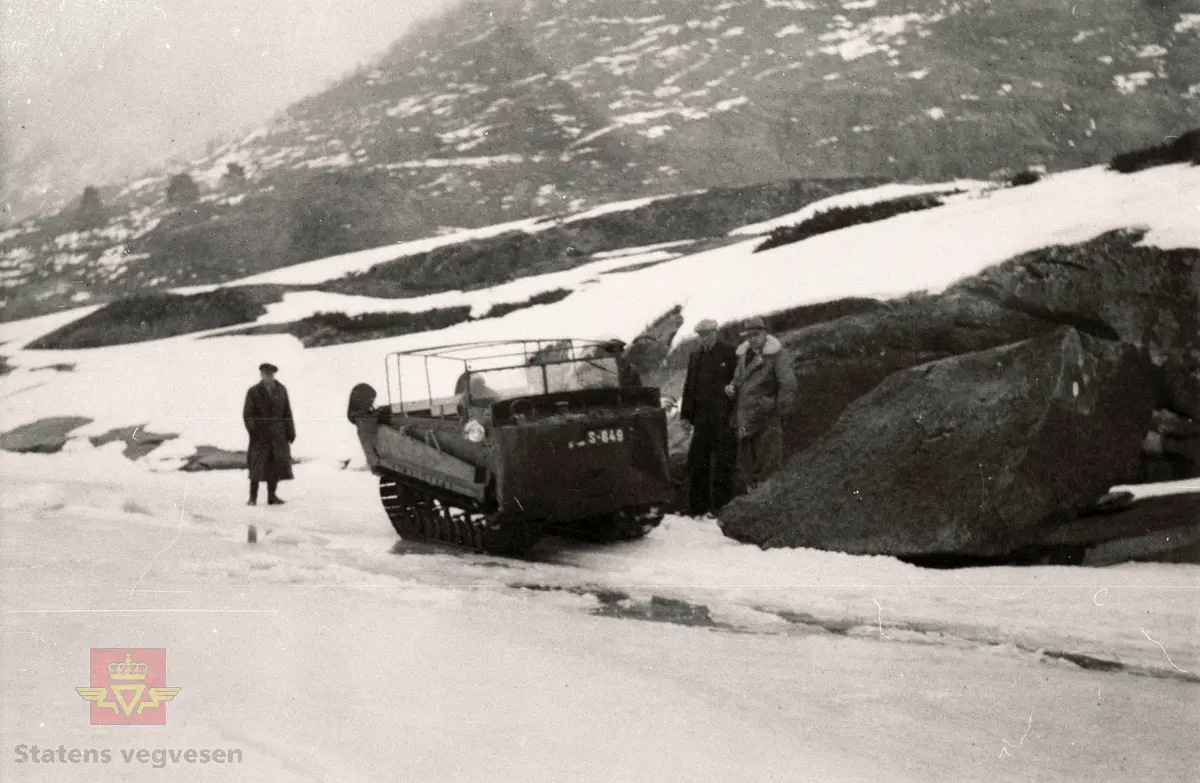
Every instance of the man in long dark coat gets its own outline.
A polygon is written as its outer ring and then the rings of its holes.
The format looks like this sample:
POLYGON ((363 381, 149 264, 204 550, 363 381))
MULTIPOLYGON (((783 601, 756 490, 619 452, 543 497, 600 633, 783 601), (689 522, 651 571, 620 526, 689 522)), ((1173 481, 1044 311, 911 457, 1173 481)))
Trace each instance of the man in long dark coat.
POLYGON ((275 505, 285 503, 276 494, 277 481, 293 479, 290 445, 295 440, 296 432, 287 389, 274 378, 278 368, 271 364, 265 363, 260 366, 261 381, 247 390, 244 403, 243 418, 249 436, 248 463, 250 482, 250 495, 248 505, 256 505, 259 483, 265 480, 268 490, 268 504, 275 505))
POLYGON ((706 318, 697 325, 696 332, 700 339, 700 345, 689 358, 680 413, 681 418, 692 425, 693 431, 687 461, 689 480, 689 514, 698 516, 717 511, 733 497, 736 469, 736 442, 731 420, 734 403, 724 391, 733 378, 738 359, 735 347, 719 339, 716 322, 706 318))

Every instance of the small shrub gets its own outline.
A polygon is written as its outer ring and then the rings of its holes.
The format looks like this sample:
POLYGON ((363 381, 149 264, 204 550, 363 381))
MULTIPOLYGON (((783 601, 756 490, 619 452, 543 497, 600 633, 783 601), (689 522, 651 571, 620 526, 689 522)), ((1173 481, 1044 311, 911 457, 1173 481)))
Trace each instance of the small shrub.
POLYGON ((174 175, 169 181, 166 195, 168 204, 172 206, 185 206, 198 200, 200 194, 199 187, 187 172, 174 175))
POLYGON ((1040 172, 1031 169, 1027 169, 1012 176, 1008 183, 1012 186, 1016 187, 1033 184, 1041 180, 1041 176, 1040 172))
POLYGON ((880 221, 902 214, 931 208, 941 205, 941 197, 962 191, 953 191, 937 195, 914 195, 870 204, 845 207, 834 207, 815 214, 798 224, 776 228, 764 242, 755 248, 757 252, 797 242, 821 234, 857 225, 880 221))
POLYGON ((1194 129, 1161 144, 1119 154, 1113 157, 1108 168, 1121 173, 1132 173, 1159 166, 1188 162, 1194 165, 1200 164, 1200 129, 1194 129))
POLYGON ((229 162, 226 171, 222 178, 222 184, 227 188, 238 189, 246 185, 247 181, 246 171, 242 165, 236 162, 229 162))
POLYGON ((87 186, 82 193, 75 215, 74 226, 77 230, 87 230, 97 228, 106 224, 108 218, 106 209, 103 204, 98 189, 93 186, 87 186))

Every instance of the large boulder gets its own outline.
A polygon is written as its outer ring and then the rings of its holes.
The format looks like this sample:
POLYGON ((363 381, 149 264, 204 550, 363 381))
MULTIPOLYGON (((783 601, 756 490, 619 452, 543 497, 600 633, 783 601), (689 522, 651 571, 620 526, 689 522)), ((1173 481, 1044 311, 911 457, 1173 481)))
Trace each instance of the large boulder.
POLYGON ((872 391, 892 373, 936 360, 1013 343, 1053 331, 1057 324, 1006 308, 993 301, 963 292, 940 296, 918 295, 891 302, 888 306, 819 323, 782 335, 782 342, 792 352, 798 384, 797 406, 784 420, 784 455, 803 450, 825 434, 853 401, 872 391))
POLYGON ((876 389, 852 404, 821 440, 791 458, 780 471, 754 493, 735 500, 720 515, 721 529, 730 537, 765 547, 808 547, 862 554, 999 556, 1031 544, 1042 521, 1086 507, 1134 469, 1154 409, 1155 393, 1144 355, 1132 346, 1085 335, 1070 327, 1060 327, 1052 333, 1005 346, 931 362, 893 374, 876 389))

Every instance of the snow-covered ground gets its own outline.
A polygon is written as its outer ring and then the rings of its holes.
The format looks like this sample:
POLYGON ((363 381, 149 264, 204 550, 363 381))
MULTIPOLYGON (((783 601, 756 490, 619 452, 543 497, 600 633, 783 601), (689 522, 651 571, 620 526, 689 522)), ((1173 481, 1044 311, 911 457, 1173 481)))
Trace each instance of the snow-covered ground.
MULTIPOLYGON (((368 472, 341 468, 362 455, 344 408, 350 387, 363 380, 383 389, 386 351, 459 341, 565 336, 631 338, 670 307, 682 305, 685 332, 702 317, 727 319, 846 296, 886 296, 941 288, 1026 249, 1087 240, 1113 228, 1146 226, 1148 244, 1200 248, 1200 167, 1169 166, 1127 176, 1091 169, 1053 176, 1027 187, 969 192, 942 206, 752 254, 762 237, 676 258, 656 248, 487 291, 426 298, 420 306, 487 305, 561 287, 575 291, 565 300, 435 332, 305 351, 291 336, 177 338, 94 350, 28 351, 22 345, 89 309, 0 326, 0 351, 16 369, 0 378, 0 431, 55 415, 91 417, 58 455, 0 455, 0 582, 4 643, 0 661, 5 751, 0 779, 109 780, 160 776, 262 780, 964 780, 1189 779, 1199 764, 1200 567, 1146 563, 1101 569, 1011 568, 927 571, 889 559, 798 550, 765 552, 724 539, 713 522, 670 517, 644 540, 608 547, 545 540, 532 561, 513 561, 396 544, 368 472), (181 473, 174 470, 199 445, 244 449, 241 400, 264 359, 279 365, 298 420, 297 480, 283 485, 284 507, 246 508, 244 472, 181 473), (75 687, 87 684, 88 647, 167 647, 169 684, 182 687, 164 727, 138 732, 91 727, 75 687), (18 764, 11 749, 20 744, 75 748, 241 748, 241 767, 170 766, 168 772, 138 765, 18 764), (132 424, 178 436, 135 463, 120 456, 121 443, 93 449, 85 437, 132 424), (245 543, 251 523, 260 531, 258 544, 245 543)), ((346 298, 289 298, 267 318, 283 320, 348 304, 346 298)), ((343 259, 307 266, 312 281, 345 273, 343 259)))
POLYGON ((1200 671, 1200 585, 1195 567, 1138 565, 1097 570, 1049 568, 925 571, 890 560, 805 551, 766 553, 725 540, 710 522, 671 518, 642 542, 603 547, 547 540, 528 562, 396 544, 368 474, 305 466, 280 490, 288 506, 246 508, 242 474, 150 474, 108 447, 77 454, 0 456, 5 481, 0 546, 4 647, 0 670, 6 752, 18 744, 113 749, 111 766, 18 764, 8 751, 0 764, 0 778, 38 780, 142 780, 165 772, 120 759, 119 748, 241 748, 240 766, 168 765, 172 779, 301 780, 964 780, 1188 779, 1196 764, 1196 676, 1200 671), (182 691, 168 706, 168 726, 145 730, 93 726, 75 687, 88 684, 89 647, 166 647, 168 682, 182 691), (1080 668, 1062 655, 1086 656, 1113 671, 1080 668), (257 526, 258 543, 245 542, 249 524, 257 526))

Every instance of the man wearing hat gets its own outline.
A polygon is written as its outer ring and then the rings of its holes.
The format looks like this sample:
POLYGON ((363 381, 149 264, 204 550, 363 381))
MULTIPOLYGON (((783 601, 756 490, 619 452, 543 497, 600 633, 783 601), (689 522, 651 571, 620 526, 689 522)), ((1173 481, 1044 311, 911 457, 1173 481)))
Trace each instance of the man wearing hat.
POLYGON ((699 347, 690 355, 683 389, 680 417, 693 428, 687 459, 689 482, 689 513, 694 517, 717 511, 733 497, 736 460, 736 442, 731 424, 732 402, 723 390, 733 378, 738 359, 734 346, 719 339, 717 322, 705 318, 694 327, 700 341, 699 347))
POLYGON ((734 424, 738 440, 738 460, 747 488, 754 489, 782 464, 782 417, 792 407, 797 391, 797 383, 789 353, 778 339, 768 334, 763 319, 756 317, 748 320, 742 330, 743 341, 736 350, 739 358, 732 382, 726 388, 726 394, 735 400, 734 424))
POLYGON ((636 387, 643 385, 640 373, 629 360, 625 354, 626 343, 622 339, 614 338, 605 342, 601 347, 604 352, 615 357, 618 369, 618 383, 621 388, 636 387))
POLYGON ((250 480, 250 493, 248 505, 256 505, 259 483, 265 480, 268 490, 267 504, 276 505, 285 502, 276 496, 277 481, 293 479, 290 445, 297 437, 287 389, 274 378, 278 368, 269 362, 259 366, 261 381, 249 388, 244 400, 243 419, 250 439, 247 455, 250 480))

